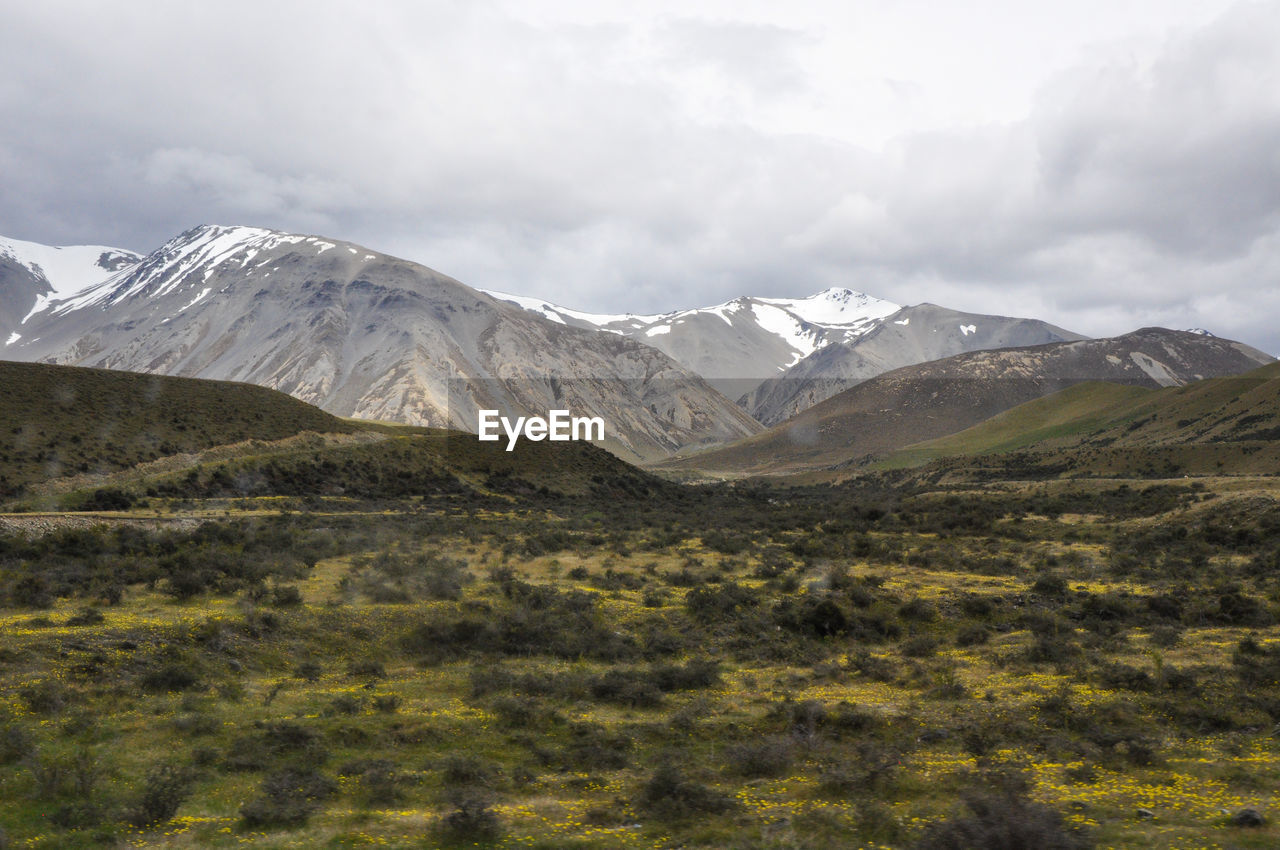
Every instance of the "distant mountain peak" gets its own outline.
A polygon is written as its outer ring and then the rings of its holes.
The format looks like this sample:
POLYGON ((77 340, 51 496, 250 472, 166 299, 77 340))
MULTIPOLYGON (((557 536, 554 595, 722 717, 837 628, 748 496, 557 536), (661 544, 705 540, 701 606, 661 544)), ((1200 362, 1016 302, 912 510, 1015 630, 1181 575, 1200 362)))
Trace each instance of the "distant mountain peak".
POLYGON ((874 328, 879 320, 899 310, 901 306, 846 287, 832 287, 800 298, 740 296, 713 306, 676 310, 658 314, 598 314, 567 308, 536 298, 487 290, 489 295, 518 305, 558 323, 631 337, 656 348, 705 378, 721 391, 737 397, 823 347, 856 338, 874 328))

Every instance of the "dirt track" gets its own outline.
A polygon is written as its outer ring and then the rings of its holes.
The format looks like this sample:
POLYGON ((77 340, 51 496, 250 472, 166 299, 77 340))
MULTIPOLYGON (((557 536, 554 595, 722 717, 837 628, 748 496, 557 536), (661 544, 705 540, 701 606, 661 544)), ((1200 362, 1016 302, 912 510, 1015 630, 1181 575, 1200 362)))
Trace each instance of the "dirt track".
POLYGON ((145 517, 90 513, 21 513, 17 514, 0 514, 0 534, 15 533, 25 533, 37 536, 64 529, 90 528, 101 525, 127 524, 152 529, 168 528, 184 530, 194 528, 203 520, 192 517, 145 517))

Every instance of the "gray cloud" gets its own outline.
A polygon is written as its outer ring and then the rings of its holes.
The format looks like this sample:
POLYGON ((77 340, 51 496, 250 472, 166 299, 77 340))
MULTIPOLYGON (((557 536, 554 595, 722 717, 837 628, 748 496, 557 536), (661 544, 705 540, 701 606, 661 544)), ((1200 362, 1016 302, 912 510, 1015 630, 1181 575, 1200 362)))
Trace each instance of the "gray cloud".
MULTIPOLYGON (((15 11, 0 31, 0 234, 54 243, 96 242, 144 250, 201 221, 237 222, 328 234, 420 260, 471 284, 530 293, 589 309, 651 311, 711 302, 743 294, 799 294, 843 284, 907 303, 929 300, 968 310, 1031 314, 1086 333, 1117 333, 1143 324, 1200 325, 1280 353, 1280 330, 1274 329, 1280 259, 1280 4, 1241 4, 1207 26, 1172 35, 1151 62, 1101 57, 1056 76, 1023 118, 982 126, 909 129, 881 150, 770 125, 772 110, 823 100, 823 82, 805 59, 824 33, 755 22, 677 18, 590 24, 528 21, 497 3, 378 4, 365 13, 344 3, 129 4, 125 10, 65 1, 15 11)), ((894 80, 896 90, 919 92, 918 81, 894 80)))

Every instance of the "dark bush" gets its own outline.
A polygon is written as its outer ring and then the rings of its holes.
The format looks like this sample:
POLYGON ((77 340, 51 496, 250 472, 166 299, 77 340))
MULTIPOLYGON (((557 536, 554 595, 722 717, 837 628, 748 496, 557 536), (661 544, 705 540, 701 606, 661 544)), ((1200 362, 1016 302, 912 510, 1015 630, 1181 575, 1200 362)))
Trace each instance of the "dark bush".
POLYGON ((243 805, 239 812, 245 826, 251 828, 274 827, 291 827, 303 825, 312 813, 318 809, 319 803, 336 792, 338 786, 331 779, 313 771, 287 769, 271 774, 263 780, 259 797, 243 805))
POLYGON ((139 686, 144 690, 155 693, 184 691, 195 688, 200 682, 199 672, 190 663, 182 662, 169 662, 146 672, 139 679, 139 686))
POLYGON ((7 765, 18 761, 29 755, 34 750, 34 744, 30 736, 22 727, 14 725, 7 725, 0 730, 0 765, 7 765))
POLYGON ((452 794, 451 804, 454 808, 441 819, 439 830, 441 840, 448 844, 473 845, 492 843, 501 837, 503 831, 501 821, 491 807, 488 796, 471 790, 452 794))
POLYGON ((282 760, 290 760, 301 766, 314 766, 323 763, 329 755, 318 732, 310 728, 288 721, 279 721, 262 725, 258 731, 233 739, 223 764, 230 771, 247 771, 262 770, 282 760))
POLYGON ((658 685, 635 671, 626 671, 614 669, 608 671, 591 682, 590 689, 592 697, 598 700, 632 707, 647 708, 655 707, 662 702, 663 694, 658 685))
POLYGON ((967 623, 956 632, 955 645, 962 648, 985 644, 991 636, 991 630, 981 624, 967 623))
POLYGON ((575 723, 571 728, 570 740, 560 752, 561 766, 567 770, 594 770, 598 769, 619 770, 628 766, 634 745, 633 739, 623 732, 611 731, 600 725, 589 723, 575 723))
POLYGON ((271 598, 271 604, 275 607, 292 607, 301 605, 303 601, 301 593, 297 587, 293 585, 278 585, 272 589, 271 598))
POLYGON ((1084 850, 1094 845, 1089 837, 1082 832, 1068 827, 1059 813, 1048 807, 1011 794, 970 793, 963 796, 965 810, 943 821, 930 825, 914 846, 919 850, 1056 850, 1084 850))
POLYGON ((442 766, 442 778, 446 785, 454 787, 463 786, 483 787, 488 786, 496 779, 497 767, 470 755, 460 754, 452 754, 446 758, 442 766))
POLYGON ((734 804, 731 798, 705 785, 687 777, 672 764, 667 763, 660 766, 642 788, 640 796, 641 806, 655 816, 666 820, 678 820, 698 814, 719 814, 731 810, 734 804))
POLYGON ((939 645, 939 640, 931 635, 916 635, 906 640, 901 647, 902 654, 908 657, 919 658, 925 658, 933 656, 936 652, 939 645))
POLYGON ((32 713, 45 716, 55 714, 61 711, 72 699, 73 694, 62 682, 55 679, 47 679, 21 686, 18 690, 18 695, 32 713))
POLYGON ((147 827, 165 823, 172 819, 180 806, 188 798, 192 777, 188 771, 175 765, 165 764, 157 767, 148 772, 143 784, 142 793, 130 812, 130 820, 135 826, 147 827))
POLYGON ((760 741, 746 742, 729 747, 726 752, 726 765, 731 772, 747 778, 777 777, 785 774, 789 769, 793 761, 794 742, 784 737, 773 737, 760 741))
POLYGON ((739 615, 759 605, 760 600, 756 591, 735 582, 725 582, 717 586, 705 586, 695 587, 688 591, 685 598, 686 607, 690 614, 697 618, 709 621, 739 615))

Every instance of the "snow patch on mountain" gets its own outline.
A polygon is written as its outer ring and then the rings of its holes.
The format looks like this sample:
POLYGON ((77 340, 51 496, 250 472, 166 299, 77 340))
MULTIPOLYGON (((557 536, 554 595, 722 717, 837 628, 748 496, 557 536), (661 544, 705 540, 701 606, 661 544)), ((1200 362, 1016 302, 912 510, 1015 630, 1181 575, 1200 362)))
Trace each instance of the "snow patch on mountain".
POLYGON ((23 266, 33 275, 47 284, 48 290, 38 294, 34 304, 20 322, 25 323, 30 316, 43 309, 51 302, 70 297, 136 265, 143 258, 132 252, 106 246, 89 245, 73 246, 49 246, 0 236, 0 256, 23 266))

